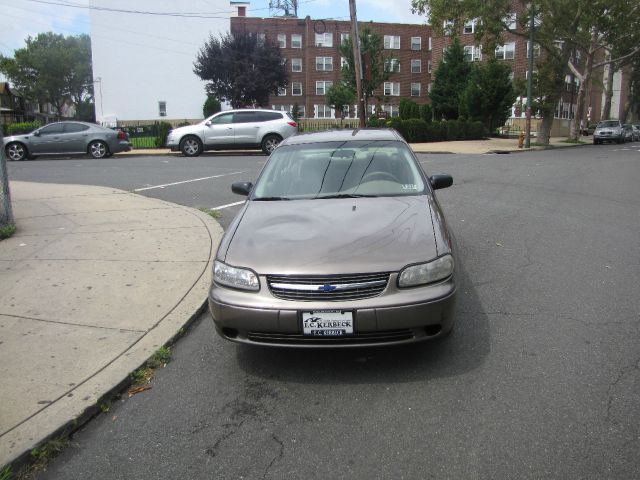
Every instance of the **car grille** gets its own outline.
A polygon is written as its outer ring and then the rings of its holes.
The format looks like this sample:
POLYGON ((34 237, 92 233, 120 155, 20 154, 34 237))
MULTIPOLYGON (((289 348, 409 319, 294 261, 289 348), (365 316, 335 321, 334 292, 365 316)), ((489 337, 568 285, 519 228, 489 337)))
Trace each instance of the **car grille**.
POLYGON ((358 344, 378 343, 397 342, 405 340, 410 340, 414 338, 414 332, 410 329, 398 329, 394 330, 390 330, 370 332, 362 332, 353 334, 335 337, 307 336, 300 334, 272 333, 258 332, 247 332, 247 339, 253 342, 262 343, 268 343, 292 345, 300 344, 333 345, 358 344))
POLYGON ((335 275, 327 276, 285 276, 267 275, 267 282, 271 293, 276 297, 287 300, 310 301, 329 301, 352 300, 370 298, 378 295, 386 288, 389 278, 389 273, 375 273, 373 274, 335 275))

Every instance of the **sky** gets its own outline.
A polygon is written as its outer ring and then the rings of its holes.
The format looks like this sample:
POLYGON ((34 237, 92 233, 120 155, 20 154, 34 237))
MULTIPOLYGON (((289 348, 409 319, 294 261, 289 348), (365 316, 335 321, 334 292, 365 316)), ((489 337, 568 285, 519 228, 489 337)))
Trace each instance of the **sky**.
MULTIPOLYGON (((29 35, 34 36, 41 32, 51 31, 67 35, 74 35, 82 33, 90 34, 90 24, 88 6, 90 0, 0 0, 0 55, 12 56, 14 50, 23 47, 25 40, 29 35), (75 7, 61 5, 75 5, 75 7)), ((357 13, 359 21, 375 21, 424 24, 426 18, 411 14, 410 0, 357 0, 357 13)), ((349 18, 348 0, 299 0, 298 15, 301 19, 308 15, 315 19, 333 18, 345 20, 349 18)), ((155 0, 142 3, 133 0, 128 3, 130 9, 142 8, 146 10, 171 11, 175 12, 181 9, 191 12, 202 10, 206 12, 207 4, 211 5, 208 11, 221 11, 213 3, 206 0, 195 1, 155 0)), ((247 15, 258 17, 269 17, 269 0, 252 0, 247 15)), ((109 6, 109 0, 100 0, 99 5, 109 6)), ((124 13, 121 15, 137 15, 124 13)), ((155 42, 152 38, 147 42, 155 42)), ((219 6, 219 0, 215 2, 219 6)))

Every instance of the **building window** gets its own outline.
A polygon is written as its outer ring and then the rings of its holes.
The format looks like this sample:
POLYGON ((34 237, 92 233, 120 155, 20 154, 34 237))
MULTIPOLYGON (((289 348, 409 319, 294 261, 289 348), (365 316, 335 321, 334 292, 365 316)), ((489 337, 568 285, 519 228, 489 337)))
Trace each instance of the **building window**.
POLYGON ((302 48, 302 36, 299 34, 292 34, 291 37, 291 48, 302 48))
POLYGON ((292 107, 291 105, 272 105, 272 110, 284 112, 290 112, 292 107))
POLYGON ((399 96, 400 94, 400 83, 398 82, 384 82, 384 95, 387 96, 399 96))
POLYGON ((384 49, 400 49, 400 36, 385 35, 384 38, 384 49))
POLYGON ((450 20, 445 20, 443 23, 443 31, 444 35, 452 35, 452 34, 454 30, 454 22, 450 20))
POLYGON ((495 54, 496 58, 501 60, 514 59, 515 55, 515 42, 513 42, 503 45, 497 46, 495 50, 495 54))
POLYGON ((279 48, 286 48, 286 34, 277 34, 277 41, 279 48))
POLYGON ((314 105, 315 110, 316 114, 316 118, 334 118, 333 110, 330 106, 326 105, 314 105))
POLYGON ((464 23, 463 32, 465 34, 471 34, 475 33, 477 20, 475 19, 471 20, 464 23))
POLYGON ((291 61, 292 72, 302 72, 302 59, 300 58, 292 58, 291 61))
POLYGON ((388 113, 389 117, 398 117, 399 115, 399 106, 397 105, 381 105, 381 110, 388 113))
POLYGON ((333 45, 333 34, 329 32, 324 32, 326 33, 316 33, 315 36, 315 43, 317 47, 332 47, 333 45))
MULTIPOLYGON (((532 75, 532 79, 534 83, 535 83, 538 74, 537 70, 533 70, 532 75)), ((528 70, 526 70, 525 73, 525 79, 528 80, 529 74, 528 70)))
POLYGON ((502 19, 502 20, 507 29, 514 30, 515 30, 517 25, 516 21, 517 17, 516 18, 516 13, 511 13, 507 15, 502 19))
POLYGON ((420 96, 421 92, 421 84, 419 83, 411 83, 411 96, 420 96))
POLYGON ((286 96, 287 92, 287 91, 286 87, 279 87, 278 90, 277 96, 286 96))
POLYGON ((428 40, 428 50, 431 51, 432 49, 432 37, 429 37, 428 40))
POLYGON ((419 59, 412 59, 411 62, 411 73, 421 73, 421 60, 419 59))
POLYGON ((300 82, 292 82, 292 95, 295 96, 301 96, 302 94, 302 83, 300 82))
POLYGON ((375 105, 371 104, 370 103, 367 107, 367 116, 371 117, 372 116, 375 114, 375 105))
POLYGON ((266 39, 266 35, 263 33, 259 33, 258 32, 257 37, 258 44, 264 44, 266 39))
POLYGON ((341 57, 341 69, 348 65, 347 59, 345 57, 341 57))
POLYGON ((316 71, 333 71, 333 58, 331 57, 316 57, 316 71))
POLYGON ((163 116, 161 117, 167 116, 166 101, 160 101, 158 102, 159 112, 159 116, 163 116))
POLYGON ((343 44, 350 38, 350 34, 348 33, 340 33, 341 44, 343 44))
MULTIPOLYGON (((533 48, 533 52, 534 58, 536 58, 540 56, 540 45, 536 43, 534 43, 533 48)), ((529 58, 530 57, 531 43, 530 41, 527 41, 527 58, 529 58)))
POLYGON ((481 46, 464 46, 464 52, 465 60, 470 61, 482 61, 481 46))
POLYGON ((400 63, 399 59, 386 59, 384 63, 384 70, 387 72, 396 73, 400 72, 400 63))
POLYGON ((411 50, 421 50, 421 37, 411 37, 411 50))
POLYGON ((432 61, 430 60, 428 60, 428 73, 432 73, 432 61))
POLYGON ((299 105, 298 107, 299 113, 299 117, 302 118, 306 117, 305 106, 306 105, 299 105))
POLYGON ((427 88, 427 92, 430 93, 432 88, 432 83, 428 83, 427 88))
POLYGON ((333 81, 316 81, 316 95, 325 95, 327 90, 333 85, 333 81))

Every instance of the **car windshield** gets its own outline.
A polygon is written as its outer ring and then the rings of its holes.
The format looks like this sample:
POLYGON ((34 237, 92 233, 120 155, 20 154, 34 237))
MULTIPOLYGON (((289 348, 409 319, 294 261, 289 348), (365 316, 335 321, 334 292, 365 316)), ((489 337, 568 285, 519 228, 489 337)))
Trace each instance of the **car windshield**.
POLYGON ((306 144, 286 145, 276 149, 269 160, 254 189, 253 200, 279 200, 304 199, 418 195, 425 192, 425 184, 419 169, 409 148, 401 141, 341 141, 306 144))
POLYGON ((619 122, 615 121, 603 121, 599 123, 598 123, 597 127, 600 128, 613 127, 617 127, 619 126, 619 122))

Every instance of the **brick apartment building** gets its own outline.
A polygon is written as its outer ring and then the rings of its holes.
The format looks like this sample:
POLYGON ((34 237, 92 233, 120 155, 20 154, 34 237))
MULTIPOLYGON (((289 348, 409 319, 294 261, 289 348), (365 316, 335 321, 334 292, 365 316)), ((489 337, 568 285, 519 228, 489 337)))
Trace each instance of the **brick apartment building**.
MULTIPOLYGON (((289 111, 297 103, 304 118, 336 118, 336 112, 326 103, 325 93, 331 84, 340 81, 342 60, 338 47, 350 34, 350 22, 330 19, 316 20, 310 18, 280 17, 261 18, 245 16, 248 2, 234 1, 230 4, 237 9, 237 16, 230 17, 231 33, 242 32, 254 33, 279 44, 290 71, 290 83, 279 95, 270 97, 269 102, 273 109, 289 111)), ((384 38, 385 56, 393 58, 391 77, 375 95, 382 100, 370 99, 367 116, 371 115, 376 107, 392 116, 398 116, 400 99, 408 98, 419 104, 430 103, 429 95, 433 72, 441 61, 445 50, 456 33, 464 47, 468 61, 482 61, 493 55, 510 65, 515 78, 527 79, 529 41, 512 33, 504 33, 504 44, 489 51, 475 40, 476 21, 470 20, 458 26, 459 31, 453 33, 454 24, 444 24, 446 35, 434 35, 429 25, 368 22, 359 22, 359 28, 367 27, 384 38)), ((554 117, 561 120, 555 134, 568 133, 568 120, 574 116, 579 84, 574 75, 566 74, 562 97, 555 108, 554 117)), ((607 68, 596 70, 586 98, 589 123, 599 122, 604 101, 603 85, 607 82, 607 68)), ((612 103, 611 118, 621 118, 628 94, 628 73, 617 72, 614 81, 614 97, 612 103)), ((512 109, 512 122, 524 117, 525 98, 519 97, 512 109)), ((522 12, 520 4, 513 1, 514 11, 510 19, 512 30, 521 29, 518 19, 522 12)), ((545 60, 539 45, 534 45, 534 75, 536 62, 545 60)), ((358 118, 357 105, 350 105, 347 117, 358 118)))
MULTIPOLYGON (((231 5, 238 7, 238 16, 231 17, 231 33, 244 32, 253 33, 279 44, 290 72, 290 81, 288 87, 269 99, 272 109, 290 111, 294 104, 298 104, 303 118, 336 118, 337 114, 326 102, 325 93, 330 86, 341 79, 341 68, 344 61, 339 52, 340 43, 350 36, 350 22, 335 20, 314 20, 307 16, 303 19, 287 17, 260 18, 243 16, 246 10, 243 3, 235 2, 231 5)), ((429 103, 428 93, 431 82, 430 28, 425 25, 415 25, 392 23, 358 22, 361 30, 365 25, 384 39, 385 56, 393 59, 388 66, 392 72, 390 78, 375 95, 381 97, 380 108, 391 116, 398 116, 400 98, 409 98, 419 104, 429 103)), ((357 105, 350 105, 346 117, 358 118, 357 105)), ((372 114, 379 101, 371 98, 367 116, 372 114)))

